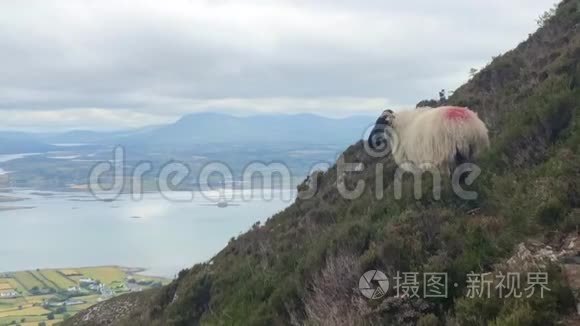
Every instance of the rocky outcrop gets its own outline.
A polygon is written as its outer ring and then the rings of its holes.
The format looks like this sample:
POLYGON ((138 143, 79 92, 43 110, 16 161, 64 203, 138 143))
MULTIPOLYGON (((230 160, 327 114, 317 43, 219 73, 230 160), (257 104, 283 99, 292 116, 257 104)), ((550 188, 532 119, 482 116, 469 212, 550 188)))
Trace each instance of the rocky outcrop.
MULTIPOLYGON (((549 244, 535 240, 531 240, 518 244, 513 255, 503 263, 497 265, 495 269, 515 272, 519 271, 522 272, 544 270, 551 264, 555 264, 561 267, 569 286, 573 293, 576 300, 577 315, 580 316, 580 233, 576 232, 572 232, 549 244)), ((567 325, 576 325, 580 324, 580 317, 571 317, 567 321, 567 325)))

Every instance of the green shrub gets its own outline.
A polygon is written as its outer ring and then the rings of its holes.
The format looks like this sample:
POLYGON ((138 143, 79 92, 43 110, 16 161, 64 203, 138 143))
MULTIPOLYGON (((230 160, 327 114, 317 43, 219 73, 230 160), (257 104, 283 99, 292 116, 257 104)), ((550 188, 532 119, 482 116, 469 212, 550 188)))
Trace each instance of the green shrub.
POLYGON ((436 326, 440 325, 440 322, 438 318, 433 314, 428 314, 424 316, 423 316, 418 320, 417 325, 418 326, 436 326))

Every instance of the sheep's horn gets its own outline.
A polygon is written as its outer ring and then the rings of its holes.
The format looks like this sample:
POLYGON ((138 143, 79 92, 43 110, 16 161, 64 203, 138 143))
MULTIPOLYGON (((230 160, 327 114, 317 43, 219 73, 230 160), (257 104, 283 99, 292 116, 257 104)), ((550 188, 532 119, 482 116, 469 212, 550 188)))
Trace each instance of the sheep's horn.
POLYGON ((377 120, 374 127, 369 136, 368 140, 368 144, 371 149, 375 150, 384 148, 387 140, 385 134, 385 129, 387 125, 387 121, 386 121, 385 117, 381 116, 377 120))

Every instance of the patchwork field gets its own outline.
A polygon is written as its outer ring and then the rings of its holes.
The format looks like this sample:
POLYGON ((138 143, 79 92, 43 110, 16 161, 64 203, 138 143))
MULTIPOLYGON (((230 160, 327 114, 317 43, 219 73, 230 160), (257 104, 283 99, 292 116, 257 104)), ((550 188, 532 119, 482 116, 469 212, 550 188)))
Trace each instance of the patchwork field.
POLYGON ((96 267, 94 268, 87 268, 82 270, 82 274, 81 278, 84 277, 88 277, 99 280, 103 283, 109 285, 116 281, 123 280, 125 275, 125 272, 116 267, 96 267))
POLYGON ((28 291, 35 287, 42 288, 46 287, 46 285, 40 281, 37 277, 34 276, 32 272, 28 271, 23 271, 25 272, 17 272, 12 274, 14 279, 23 287, 28 291))
POLYGON ((76 276, 82 276, 82 273, 75 269, 63 269, 59 270, 63 275, 67 277, 76 276))
POLYGON ((66 276, 65 275, 62 271, 52 270, 43 270, 41 273, 42 276, 53 284, 59 288, 63 289, 78 285, 76 284, 78 283, 74 281, 66 276))
POLYGON ((1 290, 9 290, 13 289, 17 291, 23 291, 24 289, 15 279, 11 278, 2 278, 0 274, 0 284, 4 284, 7 288, 1 290))
POLYGON ((0 290, 11 290, 15 288, 10 283, 1 281, 0 281, 0 290))
MULTIPOLYGON (((19 324, 22 326, 38 326, 39 321, 35 321, 27 322, 29 321, 21 323, 19 324)), ((61 322, 61 320, 54 320, 50 321, 44 321, 46 326, 50 326, 54 325, 59 322, 61 322)))
POLYGON ((42 307, 36 306, 31 306, 27 307, 23 307, 22 309, 16 308, 17 309, 6 310, 0 311, 0 318, 7 317, 31 316, 41 315, 46 314, 48 314, 50 311, 42 307))
POLYGON ((132 291, 138 291, 168 283, 167 279, 139 275, 140 269, 133 269, 114 266, 59 269, 41 269, 37 270, 0 273, 0 294, 8 295, 0 298, 0 326, 9 325, 38 325, 41 321, 48 325, 52 325, 75 314, 79 311, 87 308, 101 300, 105 300, 113 296, 132 291))

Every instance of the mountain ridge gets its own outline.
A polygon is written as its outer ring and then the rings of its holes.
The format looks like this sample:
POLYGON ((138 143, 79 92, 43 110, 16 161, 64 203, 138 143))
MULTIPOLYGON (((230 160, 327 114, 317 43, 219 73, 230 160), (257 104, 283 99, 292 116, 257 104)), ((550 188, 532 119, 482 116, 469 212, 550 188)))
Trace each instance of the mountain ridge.
POLYGON ((201 143, 252 143, 257 144, 265 142, 294 143, 311 143, 314 138, 320 139, 320 143, 346 145, 363 137, 362 133, 367 126, 369 118, 361 115, 356 115, 339 118, 334 118, 311 114, 264 114, 245 116, 240 117, 223 113, 202 112, 188 114, 183 116, 173 123, 162 125, 155 125, 132 129, 113 131, 71 130, 59 133, 37 133, 14 131, 15 132, 0 131, 0 152, 5 154, 54 150, 59 149, 51 144, 67 143, 117 145, 163 146, 167 145, 180 146, 189 146, 201 143))
POLYGON ((347 144, 363 137, 362 133, 368 122, 368 117, 360 116, 354 116, 343 118, 331 118, 307 114, 268 114, 240 117, 219 113, 207 113, 187 114, 174 123, 135 137, 130 137, 119 140, 125 143, 170 144, 178 146, 199 142, 208 143, 271 143, 275 142, 282 143, 302 142, 311 143, 314 138, 320 143, 342 143, 347 144))

